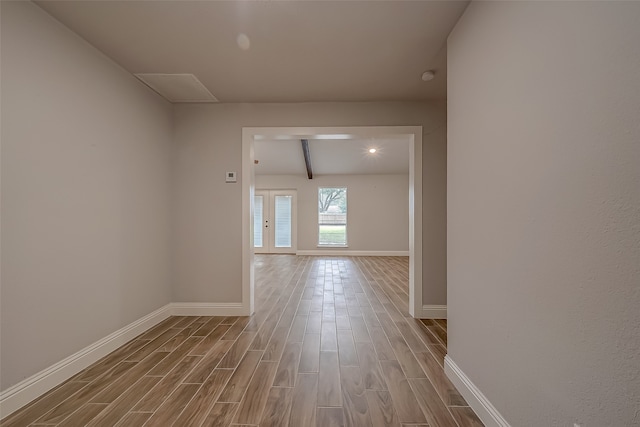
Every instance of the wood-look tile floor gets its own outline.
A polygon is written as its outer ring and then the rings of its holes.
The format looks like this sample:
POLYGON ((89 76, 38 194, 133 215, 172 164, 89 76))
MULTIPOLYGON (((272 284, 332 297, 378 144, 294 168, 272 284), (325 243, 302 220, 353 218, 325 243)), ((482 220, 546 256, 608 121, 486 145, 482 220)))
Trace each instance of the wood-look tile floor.
POLYGON ((483 425, 444 374, 443 365, 447 342, 446 321, 418 321, 408 315, 408 257, 310 257, 286 255, 256 255, 256 313, 251 317, 171 317, 125 345, 1 422, 1 427, 28 426, 320 426, 443 426, 460 427, 483 425))

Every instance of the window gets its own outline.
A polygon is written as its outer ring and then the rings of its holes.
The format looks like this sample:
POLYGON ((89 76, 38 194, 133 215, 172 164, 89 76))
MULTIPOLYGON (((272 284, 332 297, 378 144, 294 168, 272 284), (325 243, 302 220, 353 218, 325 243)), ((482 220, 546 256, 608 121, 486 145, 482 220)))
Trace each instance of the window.
POLYGON ((318 238, 318 246, 347 246, 347 188, 341 187, 320 187, 318 194, 318 223, 319 227, 318 238))

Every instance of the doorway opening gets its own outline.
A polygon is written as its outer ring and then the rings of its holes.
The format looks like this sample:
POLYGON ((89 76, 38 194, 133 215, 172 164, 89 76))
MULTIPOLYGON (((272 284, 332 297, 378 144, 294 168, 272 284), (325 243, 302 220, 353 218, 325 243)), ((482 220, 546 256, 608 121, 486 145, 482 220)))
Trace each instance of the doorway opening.
POLYGON ((409 313, 414 317, 420 317, 422 310, 422 126, 371 126, 369 127, 295 127, 271 128, 243 128, 242 143, 242 259, 243 276, 242 301, 244 314, 251 315, 254 311, 254 252, 256 203, 255 198, 256 193, 255 184, 254 162, 255 158, 254 142, 261 140, 340 140, 388 138, 409 143, 409 313))

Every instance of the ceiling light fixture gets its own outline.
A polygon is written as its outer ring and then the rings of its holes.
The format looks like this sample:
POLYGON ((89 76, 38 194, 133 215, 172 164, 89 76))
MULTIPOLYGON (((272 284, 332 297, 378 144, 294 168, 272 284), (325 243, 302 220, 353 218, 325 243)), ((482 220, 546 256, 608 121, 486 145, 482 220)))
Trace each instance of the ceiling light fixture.
POLYGON ((423 81, 430 81, 434 79, 435 77, 435 72, 431 70, 428 70, 423 73, 421 78, 422 78, 423 81))
POLYGON ((367 151, 372 154, 376 153, 377 149, 376 151, 376 148, 371 148, 367 151))

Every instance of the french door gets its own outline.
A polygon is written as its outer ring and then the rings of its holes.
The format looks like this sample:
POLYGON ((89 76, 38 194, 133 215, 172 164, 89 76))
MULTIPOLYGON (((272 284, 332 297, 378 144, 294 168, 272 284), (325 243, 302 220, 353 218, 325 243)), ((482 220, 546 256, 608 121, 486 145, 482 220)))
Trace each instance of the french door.
POLYGON ((254 247, 256 253, 296 253, 296 190, 256 190, 254 198, 254 247))

